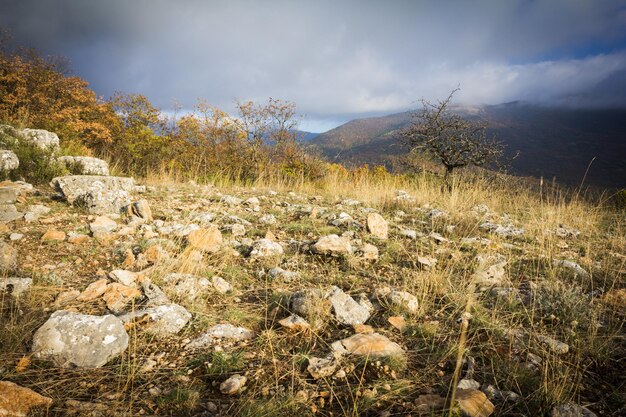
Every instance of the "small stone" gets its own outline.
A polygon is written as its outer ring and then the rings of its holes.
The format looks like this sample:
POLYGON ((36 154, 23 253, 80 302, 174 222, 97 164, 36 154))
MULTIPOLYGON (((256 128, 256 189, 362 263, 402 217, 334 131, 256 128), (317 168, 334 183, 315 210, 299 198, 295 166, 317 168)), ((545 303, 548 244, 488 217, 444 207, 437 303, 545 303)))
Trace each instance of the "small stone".
POLYGON ((0 223, 8 223, 22 218, 25 214, 18 212, 16 206, 12 204, 0 204, 0 223))
POLYGON ((22 387, 14 383, 7 381, 0 381, 0 416, 19 417, 26 417, 32 408, 37 408, 50 407, 54 403, 52 399, 41 395, 28 388, 22 387))
POLYGON ((446 404, 446 399, 440 395, 432 394, 423 394, 418 396, 414 403, 416 407, 418 412, 427 413, 431 413, 434 411, 442 410, 446 404))
POLYGON ((61 306, 77 299, 80 294, 81 293, 77 290, 72 290, 64 292, 63 292, 59 294, 58 295, 55 299, 55 303, 54 301, 55 306, 61 306))
POLYGON ((21 240, 24 236, 23 234, 19 233, 11 233, 9 237, 10 240, 12 241, 16 241, 21 240))
POLYGON ((231 284, 222 278, 218 276, 214 276, 211 278, 211 282, 213 286, 216 291, 222 294, 226 294, 228 292, 232 290, 231 284))
POLYGON ((116 230, 118 226, 116 222, 108 217, 104 216, 98 216, 90 225, 90 229, 93 234, 102 233, 111 233, 116 230))
POLYGON ((195 276, 190 274, 170 273, 163 277, 163 282, 167 285, 166 290, 170 291, 180 299, 192 302, 204 292, 208 290, 211 284, 207 278, 195 276))
POLYGON ((314 379, 318 379, 330 377, 335 371, 337 366, 336 361, 332 357, 328 358, 311 357, 309 360, 307 370, 314 379))
POLYGON ((41 238, 41 241, 45 242, 56 241, 63 241, 67 238, 65 232, 56 230, 49 230, 43 234, 41 238))
POLYGON ((377 247, 371 244, 366 243, 361 248, 363 259, 373 261, 378 260, 379 256, 379 251, 377 247))
POLYGON ((262 216, 259 218, 259 223, 265 225, 272 225, 276 223, 276 217, 271 214, 267 214, 262 216))
POLYGON ((240 224, 234 224, 230 226, 231 235, 234 237, 240 237, 245 235, 246 234, 246 230, 244 225, 240 224))
POLYGON ((395 328, 402 332, 406 329, 406 321, 403 316, 392 316, 388 318, 388 322, 395 328))
POLYGON ((350 354, 367 356, 372 357, 384 357, 404 355, 404 350, 397 344, 391 341, 386 337, 377 333, 373 333, 371 334, 356 334, 340 341, 341 344, 346 351, 350 354))
POLYGON ((9 292, 14 298, 18 298, 25 293, 31 288, 32 284, 32 278, 18 278, 12 277, 4 278, 0 277, 0 291, 9 292))
POLYGON ((320 238, 312 247, 313 252, 318 254, 335 255, 343 255, 352 253, 353 249, 350 243, 349 239, 334 234, 326 236, 320 238))
POLYGON ((428 268, 431 268, 435 266, 437 262, 436 258, 424 256, 418 256, 417 259, 418 263, 428 268))
POLYGON ((125 324, 134 321, 140 321, 145 318, 149 319, 146 324, 146 331, 151 334, 160 335, 176 334, 181 331, 193 316, 185 308, 177 304, 171 304, 169 305, 163 305, 135 311, 125 314, 119 317, 125 324))
POLYGON ((473 389, 459 389, 456 393, 456 399, 464 415, 471 417, 489 417, 495 410, 494 406, 483 392, 473 389))
POLYGON ((369 334, 374 333, 374 329, 372 326, 363 324, 357 324, 353 326, 355 333, 360 334, 369 334))
POLYGON ((569 345, 548 336, 542 335, 537 335, 537 338, 540 343, 548 348, 553 352, 560 355, 568 353, 569 349, 569 345))
POLYGON ((310 326, 308 322, 303 318, 297 315, 292 315, 279 321, 280 325, 289 330, 296 332, 302 332, 308 330, 310 326))
POLYGON ((105 292, 107 288, 108 280, 105 278, 96 281, 88 285, 86 289, 75 299, 78 301, 91 301, 96 299, 102 296, 105 292))
POLYGON ((380 239, 388 239, 388 223, 380 214, 376 213, 370 213, 367 218, 367 228, 370 233, 374 236, 380 239))
POLYGON ((187 238, 191 247, 207 253, 216 253, 220 248, 223 241, 221 231, 215 226, 212 225, 208 228, 201 228, 190 232, 187 238))
POLYGON ((259 239, 253 243, 251 252, 249 257, 256 258, 264 257, 281 256, 284 251, 281 245, 278 243, 268 239, 259 239))
POLYGON ((15 270, 17 267, 17 250, 12 246, 0 240, 0 272, 6 272, 15 270))
POLYGON ((470 389, 477 390, 481 387, 479 382, 472 379, 462 379, 458 381, 457 388, 458 389, 470 389))
POLYGON ((141 292, 135 288, 130 287, 119 283, 110 283, 107 287, 103 297, 104 301, 106 302, 107 308, 116 314, 119 314, 125 310, 127 306, 133 302, 136 299, 141 297, 141 292))
POLYGON ((237 374, 235 374, 220 384, 220 393, 227 395, 233 395, 238 393, 244 388, 247 378, 244 376, 237 374))
POLYGON ((210 346, 221 341, 230 342, 238 342, 250 340, 255 336, 255 333, 251 330, 241 327, 237 327, 230 324, 219 324, 207 329, 209 330, 193 341, 188 344, 187 348, 194 349, 210 346))
POLYGON ((47 214, 52 210, 46 206, 40 205, 33 205, 28 208, 24 216, 24 220, 29 223, 36 221, 43 215, 47 214))
POLYGON ((82 244, 90 240, 89 236, 85 234, 70 234, 67 241, 71 244, 82 244))
POLYGON ((126 286, 133 287, 137 287, 138 274, 134 272, 125 270, 118 269, 120 270, 115 270, 111 271, 108 275, 113 281, 118 282, 126 286))
POLYGON ((365 323, 370 318, 370 312, 367 306, 358 303, 350 296, 337 287, 332 287, 329 297, 337 321, 342 324, 352 325, 365 323))
POLYGON ((132 214, 144 220, 149 222, 153 221, 153 217, 151 209, 147 200, 146 199, 142 199, 138 201, 131 204, 131 210, 132 214))
POLYGON ((597 417, 597 415, 588 409, 579 405, 572 403, 564 403, 566 404, 561 404, 554 407, 551 412, 551 417, 597 417))

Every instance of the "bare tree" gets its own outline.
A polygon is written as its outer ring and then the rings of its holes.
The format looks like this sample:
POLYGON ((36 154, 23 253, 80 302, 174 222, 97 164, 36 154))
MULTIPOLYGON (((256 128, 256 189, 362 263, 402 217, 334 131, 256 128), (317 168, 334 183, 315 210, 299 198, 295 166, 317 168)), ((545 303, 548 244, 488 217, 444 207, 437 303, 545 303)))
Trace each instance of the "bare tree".
POLYGON ((412 124, 401 133, 411 153, 425 153, 430 155, 445 167, 445 182, 450 188, 450 178, 455 168, 463 167, 468 165, 483 166, 491 162, 495 162, 502 156, 504 148, 503 144, 495 139, 487 137, 487 121, 468 119, 450 111, 450 103, 453 96, 460 88, 455 88, 446 99, 434 103, 421 99, 422 109, 414 111, 412 124))

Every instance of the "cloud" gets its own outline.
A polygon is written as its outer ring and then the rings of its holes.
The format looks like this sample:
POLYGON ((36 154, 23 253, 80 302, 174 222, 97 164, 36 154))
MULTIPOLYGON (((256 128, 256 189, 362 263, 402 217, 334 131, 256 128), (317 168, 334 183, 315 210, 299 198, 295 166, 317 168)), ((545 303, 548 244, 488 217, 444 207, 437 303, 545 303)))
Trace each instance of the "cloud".
POLYGON ((309 120, 327 124, 364 115, 407 110, 421 97, 432 99, 443 96, 458 84, 463 88, 457 100, 478 104, 522 100, 556 104, 566 103, 626 106, 626 99, 619 99, 610 88, 596 86, 623 80, 626 60, 626 0, 602 1, 540 0, 486 1, 424 1, 400 0, 383 3, 371 0, 330 1, 276 0, 271 2, 239 1, 92 0, 74 1, 4 0, 0 6, 0 25, 12 28, 16 42, 34 46, 47 53, 68 56, 77 74, 87 79, 98 93, 108 96, 117 90, 146 94, 155 104, 168 109, 174 99, 189 108, 199 96, 230 111, 234 98, 263 100, 270 96, 294 101, 309 120))

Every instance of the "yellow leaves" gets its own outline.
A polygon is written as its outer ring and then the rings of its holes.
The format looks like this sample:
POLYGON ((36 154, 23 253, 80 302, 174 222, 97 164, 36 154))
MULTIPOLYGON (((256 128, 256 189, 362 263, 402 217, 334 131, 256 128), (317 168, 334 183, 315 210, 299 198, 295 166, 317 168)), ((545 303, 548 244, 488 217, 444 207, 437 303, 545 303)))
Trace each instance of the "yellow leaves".
POLYGON ((27 356, 23 356, 17 363, 15 368, 15 372, 18 373, 24 372, 30 365, 31 363, 31 359, 27 356))

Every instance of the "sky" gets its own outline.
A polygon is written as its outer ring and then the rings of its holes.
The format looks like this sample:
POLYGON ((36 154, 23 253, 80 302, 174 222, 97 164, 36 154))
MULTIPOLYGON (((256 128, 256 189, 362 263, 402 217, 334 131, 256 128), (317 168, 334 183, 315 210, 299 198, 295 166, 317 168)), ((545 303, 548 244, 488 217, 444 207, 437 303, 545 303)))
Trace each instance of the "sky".
POLYGON ((11 30, 14 45, 35 46, 42 54, 68 57, 73 73, 87 80, 97 93, 107 98, 116 91, 144 94, 166 113, 177 105, 189 110, 199 98, 232 113, 235 100, 265 101, 269 97, 293 101, 302 117, 301 129, 322 132, 354 118, 406 111, 416 107, 420 99, 434 100, 447 96, 454 87, 461 86, 454 102, 469 105, 496 104, 520 100, 544 105, 591 107, 626 107, 626 0, 476 0, 472 1, 420 0, 168 0, 0 0, 0 26, 11 30))

